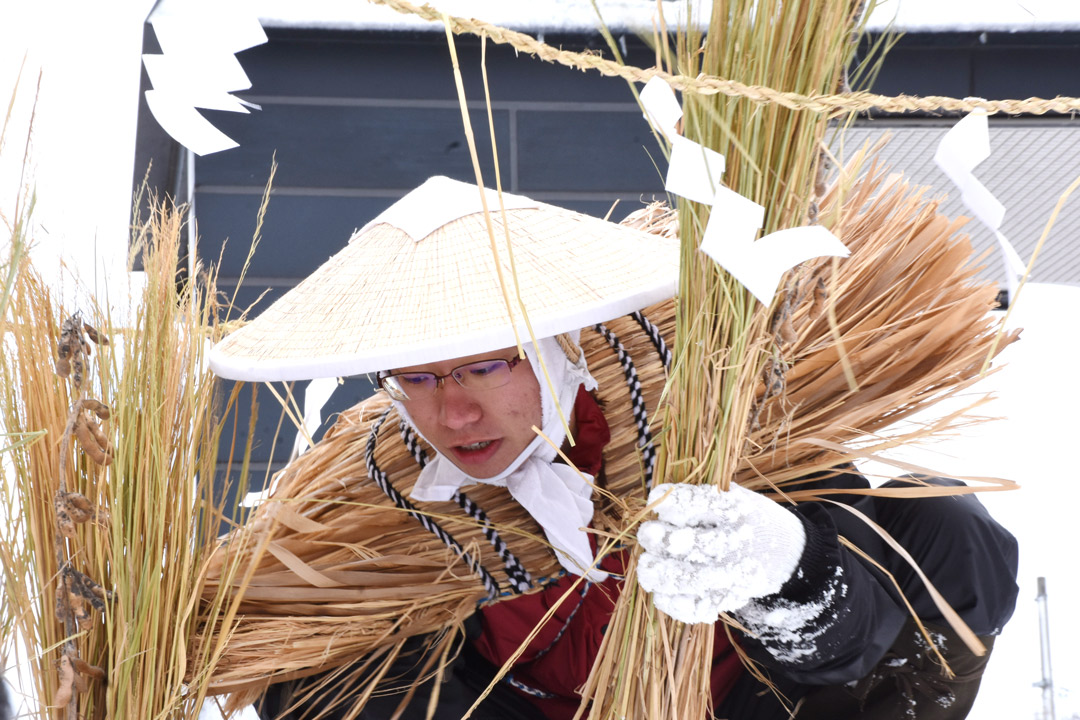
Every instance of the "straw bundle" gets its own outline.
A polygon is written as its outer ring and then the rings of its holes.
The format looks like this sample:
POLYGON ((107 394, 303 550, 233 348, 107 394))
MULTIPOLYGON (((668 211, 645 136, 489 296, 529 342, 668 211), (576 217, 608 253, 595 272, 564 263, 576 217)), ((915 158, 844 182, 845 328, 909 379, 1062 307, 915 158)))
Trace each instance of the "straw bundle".
POLYGON ((130 325, 115 328, 106 311, 92 304, 81 314, 62 310, 27 262, 21 265, 12 292, 0 374, 5 392, 0 402, 4 425, 13 432, 44 431, 51 440, 15 448, 3 470, 3 485, 15 489, 9 505, 17 521, 0 531, 0 555, 8 607, 13 608, 20 634, 31 653, 32 676, 41 718, 108 718, 197 717, 205 695, 198 681, 215 666, 214 644, 193 651, 189 638, 197 622, 226 634, 228 606, 211 597, 201 608, 203 554, 216 546, 221 518, 211 485, 197 479, 213 477, 220 426, 214 382, 204 362, 205 341, 215 326, 212 284, 208 293, 193 282, 178 284, 176 274, 183 223, 180 215, 162 204, 135 230, 134 249, 143 253, 147 282, 130 325))
MULTIPOLYGON (((726 491, 741 467, 751 431, 756 429, 771 395, 782 394, 784 370, 790 359, 783 354, 778 331, 788 326, 790 308, 801 303, 794 287, 766 308, 735 279, 698 250, 713 213, 710 206, 679 199, 680 237, 682 250, 673 369, 664 413, 665 429, 657 473, 667 482, 711 483, 726 491), (764 375, 764 397, 758 392, 764 375)), ((676 30, 673 48, 667 36, 656 34, 657 58, 667 63, 672 74, 716 76, 805 96, 828 95, 844 83, 863 4, 860 0, 791 3, 786 0, 725 0, 713 3, 707 33, 690 26, 676 30)), ((820 147, 829 119, 824 113, 790 110, 776 103, 760 106, 748 99, 683 94, 683 136, 726 157, 723 184, 765 208, 763 234, 803 225, 820 217, 823 164, 820 147)), ((655 611, 646 593, 634 591, 622 595, 612 621, 618 641, 608 636, 584 696, 593 700, 590 717, 636 716, 655 718, 706 717, 714 631, 707 627, 682 625, 655 611)), ((769 448, 768 438, 757 438, 757 447, 769 448)))
MULTIPOLYGON (((240 618, 211 683, 211 692, 242 691, 231 702, 246 702, 269 682, 301 677, 371 659, 356 687, 371 689, 407 637, 451 630, 488 598, 488 592, 469 559, 483 567, 503 593, 493 601, 511 597, 506 566, 486 535, 493 527, 539 586, 560 570, 538 527, 504 489, 483 485, 466 488, 467 499, 483 510, 490 525, 479 522, 456 503, 415 503, 411 511, 386 493, 381 484, 407 497, 428 447, 404 431, 384 396, 376 395, 343 415, 320 443, 280 473, 273 496, 219 550, 206 569, 208 594, 224 588, 240 594, 240 618), (461 546, 459 555, 421 523, 433 520, 461 546), (240 569, 227 580, 220 566, 238 561, 240 569)), ((838 266, 826 261, 804 269, 802 283, 844 289, 827 295, 804 293, 791 310, 798 336, 790 343, 793 362, 784 391, 766 396, 764 384, 758 382, 755 397, 764 402, 737 479, 751 485, 767 481, 781 486, 815 468, 834 465, 841 455, 823 452, 818 439, 838 444, 862 438, 857 428, 881 426, 971 382, 995 337, 987 313, 994 291, 973 281, 969 244, 919 191, 896 181, 886 185, 881 173, 868 176, 852 190, 841 212, 853 258, 838 266), (859 383, 854 390, 836 369, 837 339, 825 317, 831 312, 845 332, 847 359, 859 383), (887 378, 894 367, 907 367, 905 374, 887 378), (882 364, 878 356, 895 352, 896 358, 882 364)), ((632 400, 619 354, 595 328, 582 332, 582 343, 612 430, 612 440, 605 453, 606 490, 594 528, 617 535, 638 519, 644 498, 639 430, 633 421, 632 400)), ((655 418, 667 378, 661 353, 637 320, 626 316, 605 324, 618 338, 637 372, 650 418, 655 418)), ((643 312, 669 341, 674 337, 675 305, 668 301, 643 312)), ((627 220, 655 232, 672 232, 673 214, 655 209, 627 220)), ((824 210, 831 213, 840 196, 829 194, 824 210)), ((623 597, 632 598, 636 588, 628 583, 623 597)))
POLYGON ((873 434, 969 386, 980 378, 985 360, 1018 337, 1018 332, 1006 334, 995 349, 997 334, 985 312, 996 302, 997 287, 977 280, 978 265, 971 261, 972 246, 963 238, 951 240, 967 219, 951 220, 937 213, 939 201, 926 201, 924 188, 914 188, 874 167, 852 189, 840 208, 840 186, 835 184, 823 199, 823 213, 838 211, 836 223, 852 253, 838 269, 830 258, 806 264, 792 281, 797 302, 780 310, 789 329, 776 332, 785 367, 767 366, 765 372, 782 386, 765 391, 769 376, 757 384, 756 396, 768 398, 756 407, 758 428, 751 428, 736 478, 743 485, 762 488, 762 475, 778 487, 799 476, 921 438, 942 428, 917 426, 905 433, 891 433, 887 440, 873 434), (854 453, 837 450, 822 453, 823 446, 843 442, 854 453))

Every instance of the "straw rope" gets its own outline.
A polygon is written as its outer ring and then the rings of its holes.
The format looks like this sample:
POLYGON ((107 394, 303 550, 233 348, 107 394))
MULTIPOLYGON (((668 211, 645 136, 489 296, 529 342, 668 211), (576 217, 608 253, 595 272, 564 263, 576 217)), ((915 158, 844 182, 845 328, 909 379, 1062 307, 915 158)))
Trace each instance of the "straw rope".
POLYGON ((405 0, 368 0, 374 3, 384 5, 402 14, 414 15, 431 22, 446 22, 455 34, 472 34, 554 63, 581 70, 594 70, 604 75, 643 83, 655 77, 661 78, 677 90, 705 95, 722 94, 730 97, 743 98, 759 104, 776 104, 792 110, 802 110, 830 114, 839 114, 877 109, 894 113, 924 112, 929 113, 964 113, 976 110, 1013 115, 1024 114, 1068 113, 1080 111, 1080 98, 1060 96, 1050 99, 1039 98, 992 100, 977 98, 954 98, 943 96, 889 96, 864 92, 853 92, 812 96, 782 91, 767 87, 749 85, 733 80, 703 75, 695 78, 667 73, 657 68, 639 68, 618 63, 595 54, 567 51, 543 43, 528 35, 479 20, 446 15, 427 4, 417 6, 405 0))
MULTIPOLYGON (((483 530, 486 537, 503 561, 512 591, 518 593, 524 592, 532 587, 532 577, 511 551, 483 510, 464 493, 457 489, 451 497, 469 517, 473 518, 483 530)), ((411 426, 402 418, 399 423, 399 429, 403 441, 421 469, 427 464, 427 453, 422 446, 418 436, 411 426)))

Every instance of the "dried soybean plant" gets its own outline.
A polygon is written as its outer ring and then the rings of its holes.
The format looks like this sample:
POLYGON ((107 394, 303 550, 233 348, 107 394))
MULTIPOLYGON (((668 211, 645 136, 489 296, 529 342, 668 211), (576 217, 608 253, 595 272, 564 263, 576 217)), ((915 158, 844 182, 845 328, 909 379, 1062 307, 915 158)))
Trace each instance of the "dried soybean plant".
POLYGON ((24 261, 12 288, 4 352, 0 357, 1 421, 12 432, 44 431, 47 439, 12 449, 2 470, 13 522, 0 530, 0 570, 13 624, 28 650, 37 718, 197 718, 205 696, 205 686, 220 650, 211 644, 195 647, 191 640, 198 628, 215 628, 226 637, 235 608, 210 596, 205 606, 201 568, 222 530, 224 489, 214 481, 223 420, 235 405, 235 391, 223 412, 204 355, 218 328, 213 273, 187 278, 176 274, 184 224, 181 213, 167 205, 155 203, 152 214, 134 228, 133 253, 142 254, 145 280, 126 321, 114 323, 112 314, 89 301, 80 313, 63 312, 33 268, 24 261))
MULTIPOLYGON (((29 672, 19 671, 22 686, 40 701, 35 717, 74 718, 78 715, 76 694, 91 691, 90 679, 103 679, 99 653, 93 651, 88 639, 101 628, 100 619, 108 598, 99 573, 87 563, 101 539, 101 527, 84 530, 79 525, 100 523, 96 487, 110 455, 80 417, 90 412, 82 406, 92 388, 100 387, 89 353, 94 352, 78 317, 61 329, 56 306, 46 285, 23 257, 13 281, 5 324, 4 351, 0 357, 0 382, 6 390, 0 397, 0 422, 12 434, 40 433, 44 439, 8 448, 2 468, 5 510, 9 519, 0 531, 0 567, 3 573, 5 606, 13 618, 12 631, 20 636, 28 652, 29 672), (82 433, 103 463, 99 464, 79 449, 75 426, 86 426, 82 433), (59 348, 67 357, 58 366, 66 379, 56 373, 59 348)), ((95 418, 93 422, 104 439, 107 432, 95 418)))
POLYGON ((112 599, 110 592, 76 567, 79 562, 79 538, 75 525, 93 521, 107 524, 107 516, 98 510, 85 495, 69 487, 67 478, 73 436, 93 466, 106 467, 112 462, 112 449, 107 435, 98 422, 109 420, 109 409, 104 403, 88 396, 90 383, 87 373, 92 351, 91 339, 95 344, 107 345, 108 341, 77 312, 63 322, 57 347, 55 366, 56 375, 69 381, 69 396, 73 398, 71 410, 60 440, 58 467, 58 486, 53 501, 57 532, 55 537, 56 565, 60 571, 56 579, 56 618, 63 625, 66 638, 63 643, 59 665, 59 678, 53 701, 54 707, 66 709, 68 718, 77 718, 76 692, 82 694, 89 690, 88 678, 104 679, 105 671, 82 660, 75 640, 77 633, 89 631, 94 625, 94 612, 104 613, 106 602, 112 599))

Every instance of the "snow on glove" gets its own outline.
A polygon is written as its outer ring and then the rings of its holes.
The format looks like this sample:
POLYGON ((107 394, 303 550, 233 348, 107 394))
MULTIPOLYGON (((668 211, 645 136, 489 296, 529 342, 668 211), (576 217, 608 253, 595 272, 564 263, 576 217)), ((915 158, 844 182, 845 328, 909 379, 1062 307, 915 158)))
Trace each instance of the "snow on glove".
POLYGON ((661 484, 650 491, 649 504, 669 494, 656 508, 659 519, 642 523, 636 537, 644 550, 637 568, 638 583, 652 594, 656 607, 672 617, 686 623, 713 623, 720 613, 739 609, 751 600, 777 592, 795 571, 805 545, 805 531, 800 518, 766 497, 735 484, 725 493, 713 485, 661 484))

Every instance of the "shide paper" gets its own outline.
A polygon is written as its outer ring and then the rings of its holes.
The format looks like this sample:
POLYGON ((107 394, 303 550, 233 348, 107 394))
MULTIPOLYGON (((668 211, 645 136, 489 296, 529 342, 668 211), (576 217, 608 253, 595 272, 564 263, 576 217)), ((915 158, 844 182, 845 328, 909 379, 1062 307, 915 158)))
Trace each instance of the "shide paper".
POLYGON ((1006 211, 1005 207, 974 175, 974 169, 991 155, 988 126, 988 117, 985 112, 976 110, 961 119, 945 135, 940 142, 934 157, 935 163, 961 192, 961 199, 967 209, 995 235, 1006 267, 1010 290, 1015 290, 1016 276, 1025 273, 1025 264, 1011 244, 1000 231, 1006 211))
POLYGON ((303 429, 298 430, 293 449, 293 457, 299 456, 309 448, 308 438, 313 438, 323 421, 322 410, 338 387, 338 378, 318 378, 310 381, 307 385, 305 392, 304 406, 303 429))
POLYGON ((714 201, 711 214, 701 245, 701 250, 714 259, 745 286, 763 304, 768 305, 775 294, 784 273, 791 268, 807 260, 822 256, 848 257, 849 251, 833 233, 819 225, 791 228, 768 234, 755 242, 754 238, 763 223, 765 208, 726 188, 721 188, 714 201))
POLYGON ((717 191, 722 188, 721 180, 725 167, 724 155, 677 135, 671 138, 672 146, 668 170, 664 188, 669 192, 703 204, 712 204, 717 191))
POLYGON ((681 107, 674 93, 666 82, 655 76, 648 81, 639 95, 644 111, 644 115, 647 121, 669 140, 677 136, 676 127, 683 114, 681 107))
POLYGON ((237 143, 213 126, 196 108, 247 113, 247 107, 257 107, 232 96, 232 92, 249 89, 252 84, 234 54, 268 40, 254 13, 245 12, 245 7, 216 4, 203 0, 180 3, 173 0, 159 3, 149 20, 162 51, 161 55, 147 54, 142 57, 153 88, 145 93, 148 107, 161 127, 178 142, 200 156, 236 147, 237 143))
POLYGON ((782 230, 755 241, 756 233, 764 224, 764 207, 723 186, 720 181, 725 167, 724 156, 677 134, 675 129, 683 113, 670 86, 660 78, 652 78, 639 95, 646 119, 671 142, 671 153, 665 187, 668 192, 713 207, 700 247, 765 305, 770 305, 784 273, 804 261, 821 256, 848 257, 849 251, 838 238, 822 226, 809 226, 782 230))

